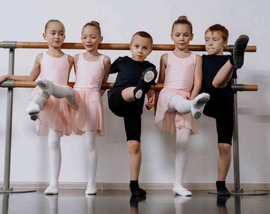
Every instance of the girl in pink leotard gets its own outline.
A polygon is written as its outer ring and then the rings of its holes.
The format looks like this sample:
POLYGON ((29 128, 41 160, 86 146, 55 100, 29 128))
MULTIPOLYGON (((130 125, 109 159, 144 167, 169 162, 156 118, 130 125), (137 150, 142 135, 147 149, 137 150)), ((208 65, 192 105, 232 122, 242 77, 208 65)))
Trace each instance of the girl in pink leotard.
POLYGON ((193 194, 182 186, 184 173, 188 152, 188 144, 191 134, 196 134, 197 132, 196 122, 194 118, 198 119, 200 116, 205 104, 209 99, 209 94, 204 93, 199 94, 202 82, 202 59, 199 55, 191 53, 188 48, 189 44, 193 37, 192 29, 192 25, 186 16, 180 16, 174 23, 172 27, 171 37, 176 48, 172 51, 161 55, 160 70, 158 82, 164 83, 164 88, 160 91, 155 118, 155 122, 160 131, 168 133, 176 136, 176 149, 175 172, 175 179, 173 187, 174 194, 185 196, 190 196, 193 194))
POLYGON ((58 194, 58 180, 61 164, 61 153, 60 140, 63 135, 69 135, 72 133, 72 129, 70 119, 70 104, 75 110, 78 107, 75 102, 73 90, 66 85, 68 81, 71 69, 73 65, 73 57, 66 54, 60 49, 65 39, 65 28, 62 22, 58 20, 49 20, 45 26, 45 30, 43 34, 44 39, 48 42, 48 50, 37 55, 32 71, 28 76, 21 76, 7 75, 0 77, 0 83, 6 80, 27 81, 34 81, 37 79, 38 86, 34 88, 31 94, 30 101, 26 109, 31 119, 36 121, 36 130, 38 135, 48 135, 48 142, 50 158, 50 186, 45 190, 45 194, 58 194), (49 90, 42 91, 41 88, 45 86, 41 83, 43 78, 49 80, 55 84, 55 95, 56 97, 50 96, 52 92, 49 90), (57 96, 67 98, 65 99, 57 99, 57 96))

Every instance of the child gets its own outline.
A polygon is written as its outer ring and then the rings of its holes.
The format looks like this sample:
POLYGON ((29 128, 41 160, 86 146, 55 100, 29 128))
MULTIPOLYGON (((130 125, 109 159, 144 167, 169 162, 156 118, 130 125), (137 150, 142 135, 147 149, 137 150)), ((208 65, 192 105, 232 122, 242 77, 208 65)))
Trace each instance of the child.
POLYGON ((148 103, 146 104, 149 109, 154 106, 154 92, 149 88, 153 85, 157 75, 155 65, 145 60, 152 50, 153 40, 150 34, 140 30, 133 35, 130 43, 131 57, 126 56, 117 58, 112 65, 110 73, 118 73, 114 85, 111 90, 108 91, 108 97, 109 107, 112 112, 119 117, 123 117, 124 121, 128 147, 130 156, 130 188, 132 195, 139 196, 145 196, 146 192, 140 188, 138 183, 141 161, 141 146, 140 142, 141 132, 141 115, 143 111, 144 99, 146 93, 148 97, 148 103))
MULTIPOLYGON (((61 152, 60 141, 62 136, 71 134, 71 128, 69 118, 69 108, 68 103, 72 104, 73 109, 78 109, 74 99, 74 93, 72 89, 66 86, 68 81, 71 69, 73 65, 73 57, 66 54, 60 49, 65 39, 65 28, 62 22, 58 20, 49 20, 45 26, 45 30, 43 34, 44 39, 48 42, 48 50, 37 55, 33 68, 29 76, 19 76, 7 75, 0 77, 0 82, 7 80, 24 80, 35 81, 38 77, 47 79, 57 84, 54 90, 55 96, 64 96, 68 99, 57 99, 54 97, 50 97, 52 90, 46 90, 42 91, 38 86, 32 91, 31 100, 27 108, 27 112, 33 120, 36 120, 37 135, 48 135, 48 142, 50 157, 50 164, 51 178, 49 187, 45 190, 45 194, 58 194, 58 180, 61 164, 61 152), (65 86, 66 90, 62 91, 60 86, 65 86)), ((42 81, 38 79, 37 84, 43 87, 42 81)))
POLYGON ((194 118, 198 119, 201 115, 201 113, 205 104, 209 99, 209 95, 205 93, 197 95, 201 89, 202 75, 202 60, 201 56, 190 52, 188 48, 190 42, 193 38, 192 25, 186 16, 181 16, 172 24, 171 38, 176 48, 171 52, 163 54, 160 61, 160 70, 158 82, 164 83, 164 87, 160 92, 157 104, 157 109, 155 117, 155 122, 160 131, 176 135, 176 148, 175 171, 175 179, 173 187, 175 194, 183 196, 190 196, 193 194, 185 188, 182 185, 188 153, 188 144, 191 134, 196 134, 197 132, 196 122, 194 118))
POLYGON ((78 111, 73 111, 73 116, 72 123, 74 127, 74 133, 80 135, 85 133, 86 139, 86 146, 88 157, 88 179, 87 188, 85 194, 90 195, 96 194, 97 188, 96 190, 95 179, 98 159, 96 145, 96 135, 104 136, 104 117, 102 100, 101 95, 105 92, 100 90, 102 83, 107 81, 108 76, 111 63, 109 57, 98 52, 98 46, 103 40, 99 23, 95 21, 90 21, 92 22, 86 23, 82 29, 81 38, 82 43, 86 51, 83 53, 78 54, 74 56, 76 77, 74 89, 79 96, 80 103, 78 103, 79 107, 78 111))
MULTIPOLYGON (((107 81, 110 67, 110 59, 108 56, 100 54, 98 51, 98 45, 102 42, 103 38, 101 35, 101 31, 100 24, 94 20, 85 24, 82 29, 81 36, 81 40, 83 45, 86 50, 84 53, 77 54, 74 56, 75 72, 75 82, 74 89, 76 96, 74 98, 79 107, 77 111, 72 111, 72 118, 71 123, 73 132, 78 135, 86 134, 85 135, 87 139, 85 145, 87 150, 88 160, 88 179, 87 188, 85 192, 86 195, 95 195, 97 191, 95 181, 98 157, 96 146, 96 135, 104 136, 104 120, 102 99, 101 96, 105 91, 100 91, 102 83, 107 81)), ((50 94, 54 95, 56 85, 48 80, 41 80, 44 92, 47 90, 53 92, 50 94)), ((70 88, 62 87, 62 92, 70 88)), ((58 96, 58 98, 64 98, 62 97, 58 96)))
POLYGON ((223 55, 224 48, 227 46, 229 33, 225 27, 219 24, 216 24, 209 27, 205 32, 205 48, 209 55, 203 55, 203 80, 202 91, 210 94, 211 98, 204 108, 204 114, 208 116, 216 119, 216 123, 218 139, 218 148, 219 152, 218 163, 218 179, 216 182, 216 186, 218 195, 230 195, 230 192, 226 189, 225 180, 230 166, 231 158, 231 149, 233 130, 233 114, 234 94, 231 87, 232 78, 237 68, 241 68, 244 61, 244 52, 249 39, 247 35, 242 35, 236 40, 232 55, 223 55))

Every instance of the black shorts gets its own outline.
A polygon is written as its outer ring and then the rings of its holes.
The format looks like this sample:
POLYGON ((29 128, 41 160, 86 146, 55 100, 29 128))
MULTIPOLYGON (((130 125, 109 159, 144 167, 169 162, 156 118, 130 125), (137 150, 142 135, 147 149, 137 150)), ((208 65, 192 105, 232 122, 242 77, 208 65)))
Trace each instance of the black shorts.
POLYGON ((232 145, 232 141, 234 122, 234 117, 233 112, 228 112, 224 113, 216 114, 216 127, 218 138, 218 143, 226 143, 232 145))
POLYGON ((109 107, 112 112, 116 115, 124 118, 125 129, 126 133, 127 141, 131 140, 135 140, 140 142, 141 132, 141 120, 142 108, 140 104, 135 101, 133 102, 128 102, 124 100, 121 93, 123 89, 119 89, 110 94, 108 102, 109 102, 109 107))
POLYGON ((209 93, 210 95, 210 99, 206 104, 204 109, 203 112, 206 116, 212 117, 216 119, 216 127, 218 138, 218 142, 221 143, 226 143, 231 145, 232 144, 232 140, 234 123, 234 96, 233 92, 228 89, 218 89, 214 87, 211 85, 207 86, 209 87, 205 87, 204 92, 209 93))

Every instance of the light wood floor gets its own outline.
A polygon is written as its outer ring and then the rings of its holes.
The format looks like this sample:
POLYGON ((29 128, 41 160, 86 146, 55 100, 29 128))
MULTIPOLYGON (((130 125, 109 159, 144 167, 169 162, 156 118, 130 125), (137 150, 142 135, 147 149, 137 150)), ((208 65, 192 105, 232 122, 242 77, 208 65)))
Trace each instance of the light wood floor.
POLYGON ((59 195, 55 196, 45 196, 42 189, 35 192, 25 193, 7 193, 0 194, 0 214, 112 214, 124 214, 128 213, 133 214, 204 214, 234 214, 263 214, 270 213, 270 194, 262 195, 232 196, 228 198, 218 198, 216 194, 210 194, 206 191, 192 191, 192 197, 186 197, 176 196, 170 191, 154 191, 156 190, 147 191, 147 195, 146 199, 138 198, 132 198, 129 191, 125 190, 99 190, 97 196, 84 196, 84 190, 60 190, 59 195))

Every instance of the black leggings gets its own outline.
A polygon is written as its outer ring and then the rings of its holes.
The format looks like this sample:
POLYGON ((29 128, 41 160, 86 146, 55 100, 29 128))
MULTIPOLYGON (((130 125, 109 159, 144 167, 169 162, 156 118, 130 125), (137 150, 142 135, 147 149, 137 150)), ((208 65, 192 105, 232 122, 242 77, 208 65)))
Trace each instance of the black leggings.
POLYGON ((123 89, 119 89, 111 94, 109 97, 109 107, 112 112, 116 115, 124 118, 125 129, 126 133, 127 141, 131 140, 135 140, 140 142, 141 132, 141 120, 142 108, 137 101, 132 102, 128 102, 124 100, 121 93, 123 89))

